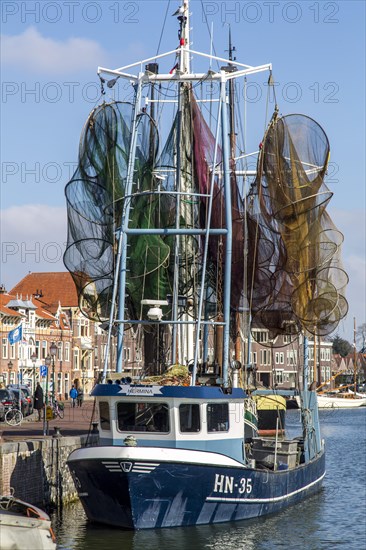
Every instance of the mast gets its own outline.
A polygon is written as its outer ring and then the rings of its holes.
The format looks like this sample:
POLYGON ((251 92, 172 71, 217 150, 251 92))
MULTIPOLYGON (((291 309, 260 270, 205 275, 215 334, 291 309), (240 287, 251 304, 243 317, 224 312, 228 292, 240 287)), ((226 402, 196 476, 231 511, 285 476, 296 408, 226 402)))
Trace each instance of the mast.
POLYGON ((228 387, 228 375, 230 348, 230 311, 231 289, 231 275, 232 253, 232 215, 231 192, 231 175, 229 155, 230 156, 228 137, 228 128, 226 98, 226 78, 225 71, 221 70, 221 77, 222 125, 222 147, 223 165, 224 193, 226 202, 225 207, 225 223, 227 231, 226 240, 224 276, 224 294, 223 305, 224 321, 222 374, 224 387, 228 387))
MULTIPOLYGON (((230 124, 230 162, 233 172, 235 169, 235 157, 236 143, 235 120, 235 82, 233 78, 229 82, 229 102, 230 124)), ((235 360, 240 361, 241 359, 241 336, 240 332, 241 318, 239 311, 236 311, 235 316, 235 360)), ((230 59, 229 68, 230 72, 237 70, 238 69, 231 63, 235 58, 233 58, 233 53, 236 48, 232 46, 231 31, 231 26, 229 26, 229 61, 230 59)), ((232 189, 233 195, 236 191, 236 189, 232 189)))
MULTIPOLYGON (((180 218, 185 219, 188 226, 192 227, 192 211, 188 201, 181 201, 180 193, 190 193, 192 187, 182 164, 185 160, 183 156, 185 149, 184 144, 187 130, 184 118, 185 108, 184 101, 186 92, 190 84, 186 82, 178 82, 178 102, 176 168, 176 211, 181 214, 176 217, 176 229, 180 228, 180 218)), ((190 43, 189 12, 189 0, 184 0, 183 4, 176 12, 180 27, 178 32, 179 42, 177 73, 181 75, 190 74, 190 55, 189 51, 190 43)), ((172 363, 178 362, 182 364, 193 359, 193 325, 189 323, 189 317, 186 312, 183 317, 185 324, 181 326, 179 348, 178 344, 178 325, 173 325, 172 334, 172 363)), ((177 235, 175 239, 174 273, 172 315, 173 321, 178 319, 179 281, 182 277, 179 267, 179 260, 183 248, 188 254, 193 251, 190 242, 190 237, 177 235)))
MULTIPOLYGON (((227 198, 224 227, 210 229, 210 235, 226 239, 228 243, 225 255, 225 285, 223 289, 223 320, 210 321, 206 318, 203 325, 214 325, 224 332, 222 341, 224 370, 227 370, 230 353, 230 309, 232 237, 231 182, 230 149, 235 150, 235 138, 233 133, 232 146, 229 139, 230 133, 229 106, 226 98, 231 80, 270 70, 271 64, 252 66, 236 62, 235 73, 227 70, 191 73, 191 55, 195 54, 200 58, 209 58, 211 68, 212 60, 230 65, 232 60, 190 50, 190 27, 189 0, 184 0, 176 14, 179 22, 179 46, 173 50, 114 69, 98 66, 98 74, 103 81, 106 76, 109 89, 120 79, 132 83, 135 91, 130 126, 130 145, 125 179, 123 183, 123 193, 126 198, 123 202, 122 220, 119 227, 111 226, 111 230, 117 233, 118 246, 112 248, 115 274, 111 299, 107 302, 97 284, 96 292, 102 297, 100 309, 111 306, 108 311, 109 323, 106 354, 104 358, 103 379, 105 381, 111 347, 112 330, 118 328, 117 355, 117 372, 121 372, 123 365, 123 334, 126 324, 152 324, 150 319, 127 319, 125 307, 128 249, 127 239, 141 235, 167 235, 175 238, 174 251, 177 257, 174 264, 174 274, 170 284, 174 287, 172 308, 173 314, 171 319, 159 319, 159 326, 167 325, 172 326, 172 363, 178 359, 178 336, 180 328, 186 345, 185 360, 193 359, 193 336, 196 324, 186 312, 178 312, 178 289, 191 279, 196 259, 196 242, 207 232, 198 226, 200 197, 205 196, 193 189, 191 178, 190 144, 192 127, 188 111, 191 87, 207 80, 220 84, 222 154, 224 193, 227 198), (136 125, 140 113, 143 87, 149 84, 155 85, 169 82, 178 86, 178 112, 176 130, 178 139, 175 180, 170 176, 176 198, 174 204, 177 222, 174 227, 135 227, 130 224, 131 199, 134 182, 135 156, 138 138, 136 125), (160 59, 175 55, 175 70, 162 75, 151 67, 160 59), (182 249, 187 249, 185 265, 178 260, 182 249), (142 65, 146 68, 144 73, 140 72, 142 65), (184 315, 178 320, 179 313, 184 315), (187 282, 181 279, 186 276, 187 282)), ((72 190, 77 180, 71 179, 67 188, 68 211, 74 214, 68 221, 73 227, 78 219, 83 219, 84 213, 74 206, 72 190), (78 217, 75 222, 75 209, 78 217)), ((78 245, 71 231, 64 262, 71 273, 79 275, 80 265, 72 259, 71 251, 78 245)), ((92 255, 85 249, 82 256, 83 266, 91 265, 92 255)), ((78 280, 77 284, 79 296, 89 296, 83 285, 84 281, 78 280)), ((89 222, 88 232, 95 238, 95 225, 100 226, 100 220, 89 222)), ((152 131, 150 137, 150 153, 156 153, 152 131)), ((85 275, 95 282, 95 275, 87 268, 85 275)), ((108 272, 102 273, 107 281, 110 275, 108 264, 108 272)), ((105 236, 110 230, 107 218, 105 236)), ((95 196, 92 205, 99 207, 95 196)), ((80 159, 80 170, 83 170, 83 159, 80 159)), ((227 384, 227 371, 224 375, 224 383, 227 384)), ((183 346, 179 346, 181 360, 183 346)), ((152 104, 156 101, 152 96, 152 104)), ((196 293, 196 288, 190 291, 196 293)))
POLYGON ((356 397, 356 393, 357 389, 356 387, 357 381, 357 360, 356 341, 356 319, 354 316, 354 397, 356 397))
MULTIPOLYGON (((236 142, 235 123, 235 115, 234 92, 234 79, 229 80, 229 101, 230 123, 230 161, 234 163, 236 142)), ((230 64, 229 62, 230 71, 236 70, 236 67, 230 62, 234 60, 233 59, 233 52, 235 51, 235 47, 232 46, 231 35, 231 26, 229 26, 229 56, 230 64)))

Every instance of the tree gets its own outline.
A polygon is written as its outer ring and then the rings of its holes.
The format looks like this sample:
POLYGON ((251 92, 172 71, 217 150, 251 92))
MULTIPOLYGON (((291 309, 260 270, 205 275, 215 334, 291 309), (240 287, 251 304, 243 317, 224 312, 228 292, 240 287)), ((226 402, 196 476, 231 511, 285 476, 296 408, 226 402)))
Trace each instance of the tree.
POLYGON ((337 335, 335 337, 331 338, 331 340, 333 344, 333 352, 334 354, 338 354, 342 357, 345 357, 353 351, 353 347, 348 341, 341 338, 337 335))
POLYGON ((356 332, 356 339, 358 346, 363 353, 365 353, 366 351, 366 323, 362 323, 364 324, 358 326, 356 332))

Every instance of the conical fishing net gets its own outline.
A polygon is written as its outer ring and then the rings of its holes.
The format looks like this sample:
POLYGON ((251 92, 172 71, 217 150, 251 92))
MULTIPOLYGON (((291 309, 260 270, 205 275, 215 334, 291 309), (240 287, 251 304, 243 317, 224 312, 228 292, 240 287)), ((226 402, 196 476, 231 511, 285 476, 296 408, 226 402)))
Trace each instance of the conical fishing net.
MULTIPOLYGON (((343 236, 335 227, 325 209, 332 195, 324 182, 329 155, 328 140, 323 130, 314 120, 302 115, 290 115, 279 118, 275 114, 265 136, 258 162, 257 176, 249 195, 249 218, 248 225, 250 249, 249 289, 253 329, 268 328, 272 343, 279 334, 295 335, 302 330, 323 336, 332 332, 347 312, 348 307, 344 294, 348 278, 342 267, 340 253, 343 236)), ((253 330, 255 338, 258 331, 253 330)))

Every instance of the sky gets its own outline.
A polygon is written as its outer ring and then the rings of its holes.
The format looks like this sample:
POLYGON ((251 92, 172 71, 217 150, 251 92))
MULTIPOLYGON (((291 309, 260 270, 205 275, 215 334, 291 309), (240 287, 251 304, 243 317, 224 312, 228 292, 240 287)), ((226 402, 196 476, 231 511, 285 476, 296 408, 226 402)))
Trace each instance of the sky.
MULTIPOLYGON (((102 100, 97 66, 115 68, 174 49, 177 45, 177 19, 171 16, 179 6, 179 1, 82 1, 5 1, 1 3, 1 263, 0 282, 9 290, 30 271, 64 271, 62 259, 67 235, 64 189, 76 165, 80 134, 89 112, 102 100)), ((331 145, 331 158, 326 182, 334 195, 327 209, 335 224, 344 235, 343 263, 350 279, 346 296, 349 303, 349 314, 336 330, 340 337, 353 342, 353 318, 358 326, 366 322, 365 179, 365 1, 301 1, 293 2, 271 1, 207 1, 193 0, 190 4, 193 49, 209 53, 210 48, 209 29, 213 31, 215 53, 226 58, 229 24, 238 61, 250 65, 272 63, 278 104, 282 114, 303 113, 315 119, 326 131, 331 145)), ((265 117, 258 112, 265 104, 266 89, 264 73, 252 78, 248 92, 248 133, 258 145, 263 134, 265 117)), ((112 90, 116 99, 123 99, 131 92, 124 83, 112 90)), ((170 69, 167 59, 164 70, 170 69)))

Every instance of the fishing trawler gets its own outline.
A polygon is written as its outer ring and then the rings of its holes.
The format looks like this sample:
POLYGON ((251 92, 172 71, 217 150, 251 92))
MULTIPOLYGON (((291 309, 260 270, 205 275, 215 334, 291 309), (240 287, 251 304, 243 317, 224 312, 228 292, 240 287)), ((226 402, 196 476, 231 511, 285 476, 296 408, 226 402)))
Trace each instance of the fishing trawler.
POLYGON ((68 212, 68 244, 64 260, 76 283, 82 311, 92 319, 109 320, 108 341, 102 379, 93 389, 99 416, 99 445, 73 450, 67 461, 82 504, 89 520, 128 529, 160 528, 225 522, 252 518, 279 511, 319 490, 325 474, 325 453, 319 425, 316 393, 309 390, 307 333, 332 331, 348 310, 343 293, 347 278, 339 266, 340 237, 324 209, 331 196, 324 183, 330 149, 324 130, 313 120, 300 114, 280 116, 277 105, 258 150, 249 153, 234 124, 241 105, 235 100, 235 84, 259 73, 267 72, 269 90, 274 92, 271 63, 255 67, 233 61, 231 39, 228 59, 191 50, 189 1, 185 0, 178 10, 179 44, 174 50, 115 69, 98 68, 103 91, 122 81, 131 82, 132 102, 104 102, 90 113, 81 137, 78 168, 66 188, 68 212), (272 439, 257 434, 255 405, 246 389, 253 374, 249 359, 250 341, 266 329, 274 346, 280 334, 294 338, 305 333, 301 401, 303 433, 291 440, 277 433, 272 439), (132 377, 123 350, 128 330, 143 351, 143 357, 153 357, 157 372, 132 377), (116 374, 110 377, 109 350, 115 333, 117 341, 116 374), (257 170, 249 171, 248 158, 257 157, 257 170), (164 114, 171 116, 170 128, 161 123, 164 114), (191 67, 191 56, 195 57, 195 72, 191 67))

